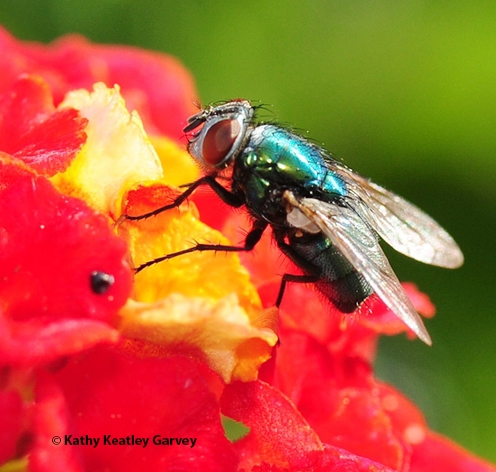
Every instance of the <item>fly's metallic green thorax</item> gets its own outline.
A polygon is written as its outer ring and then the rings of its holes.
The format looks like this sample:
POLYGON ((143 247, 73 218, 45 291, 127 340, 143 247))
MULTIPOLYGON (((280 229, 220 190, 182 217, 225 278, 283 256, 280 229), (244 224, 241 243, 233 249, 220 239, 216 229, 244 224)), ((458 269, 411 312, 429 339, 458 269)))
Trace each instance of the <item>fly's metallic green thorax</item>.
POLYGON ((200 185, 208 185, 228 204, 237 207, 245 205, 253 218, 253 226, 242 247, 199 244, 190 250, 250 251, 260 239, 265 228, 271 226, 278 246, 302 271, 304 275, 284 274, 277 303, 281 302, 286 282, 312 282, 341 312, 353 312, 371 293, 376 293, 391 310, 426 343, 430 343, 430 338, 421 320, 401 286, 378 242, 380 236, 396 250, 425 263, 450 268, 459 267, 463 262, 463 254, 449 234, 427 215, 409 202, 364 178, 331 157, 326 151, 283 127, 257 122, 254 107, 246 100, 237 99, 204 109, 189 119, 185 131, 189 137, 188 151, 208 173, 196 182, 172 204, 142 217, 146 217, 179 204, 200 185), (227 188, 217 177, 229 175, 227 188), (227 168, 232 172, 222 174, 227 168))
POLYGON ((347 195, 346 187, 342 179, 328 168, 320 149, 285 129, 272 125, 261 125, 254 128, 244 150, 239 155, 233 164, 233 190, 245 193, 247 206, 252 213, 261 217, 274 224, 281 223, 280 218, 286 222, 287 211, 281 204, 277 205, 276 201, 282 202, 282 195, 285 190, 289 189, 301 196, 313 197, 322 199, 329 202, 338 200, 347 195))

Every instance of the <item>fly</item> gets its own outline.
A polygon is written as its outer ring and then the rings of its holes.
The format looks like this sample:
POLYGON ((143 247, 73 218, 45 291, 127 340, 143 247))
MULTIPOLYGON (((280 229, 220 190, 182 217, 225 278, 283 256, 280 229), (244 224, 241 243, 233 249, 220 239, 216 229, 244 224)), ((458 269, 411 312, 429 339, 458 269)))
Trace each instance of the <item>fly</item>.
POLYGON ((144 215, 126 218, 140 219, 149 217, 179 205, 200 186, 209 185, 223 201, 234 207, 246 206, 253 222, 242 246, 199 244, 188 249, 156 259, 138 267, 138 271, 155 263, 194 251, 251 251, 259 241, 266 228, 271 226, 277 246, 302 270, 303 275, 283 274, 276 306, 281 304, 286 282, 312 282, 341 312, 350 313, 375 292, 395 314, 427 344, 431 344, 430 336, 392 269, 379 243, 379 236, 399 252, 424 263, 447 268, 456 268, 463 264, 463 254, 451 236, 430 217, 414 205, 356 173, 335 159, 323 149, 283 127, 256 122, 254 108, 249 101, 237 99, 214 106, 209 106, 189 118, 184 131, 189 137, 188 151, 205 171, 205 176, 193 183, 172 203, 144 215), (229 184, 227 188, 216 179, 227 177, 229 184))

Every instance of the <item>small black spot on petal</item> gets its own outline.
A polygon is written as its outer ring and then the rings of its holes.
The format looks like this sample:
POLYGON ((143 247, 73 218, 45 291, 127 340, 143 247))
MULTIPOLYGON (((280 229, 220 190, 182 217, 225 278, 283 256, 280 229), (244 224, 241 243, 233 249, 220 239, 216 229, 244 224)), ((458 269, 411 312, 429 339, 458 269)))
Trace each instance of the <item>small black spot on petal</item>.
POLYGON ((107 292, 113 284, 114 284, 115 280, 113 276, 104 272, 98 271, 93 271, 91 275, 90 280, 91 290, 96 294, 103 294, 107 292))

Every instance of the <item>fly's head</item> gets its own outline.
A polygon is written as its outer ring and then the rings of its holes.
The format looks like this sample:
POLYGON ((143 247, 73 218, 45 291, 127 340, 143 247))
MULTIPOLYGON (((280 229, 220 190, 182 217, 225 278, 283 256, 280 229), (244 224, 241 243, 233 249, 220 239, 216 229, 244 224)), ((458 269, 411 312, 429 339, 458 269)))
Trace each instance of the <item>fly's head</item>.
POLYGON ((253 127, 253 121, 254 109, 249 101, 241 99, 236 99, 217 106, 210 106, 202 110, 188 119, 188 125, 183 129, 189 138, 188 153, 207 171, 220 171, 229 166, 242 151, 246 145, 253 127))

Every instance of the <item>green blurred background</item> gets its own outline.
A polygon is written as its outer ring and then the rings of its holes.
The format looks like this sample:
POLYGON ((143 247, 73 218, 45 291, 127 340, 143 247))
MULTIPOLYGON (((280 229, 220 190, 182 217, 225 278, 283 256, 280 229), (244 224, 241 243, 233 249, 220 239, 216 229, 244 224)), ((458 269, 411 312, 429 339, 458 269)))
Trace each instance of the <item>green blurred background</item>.
POLYGON ((1 0, 0 22, 21 39, 48 41, 68 32, 80 32, 96 42, 124 43, 171 53, 181 59, 194 74, 203 103, 241 96, 271 105, 277 119, 306 131, 354 169, 415 202, 442 223, 458 241, 467 259, 462 269, 452 271, 429 267, 387 250, 400 279, 414 281, 431 296, 438 309, 436 317, 426 323, 435 343, 431 348, 399 336, 381 341, 378 363, 379 376, 401 388, 421 406, 433 428, 480 455, 496 462, 496 303, 495 291, 496 177, 496 4, 493 0, 318 0, 184 1, 133 0, 1 0))

